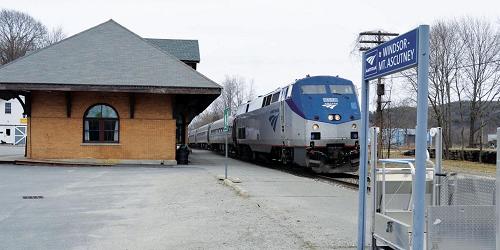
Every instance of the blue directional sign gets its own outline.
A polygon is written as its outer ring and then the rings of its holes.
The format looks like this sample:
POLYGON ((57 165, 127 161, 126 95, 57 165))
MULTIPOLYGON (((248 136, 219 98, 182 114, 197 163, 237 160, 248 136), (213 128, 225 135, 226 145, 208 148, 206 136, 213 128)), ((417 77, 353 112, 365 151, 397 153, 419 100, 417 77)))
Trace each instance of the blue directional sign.
POLYGON ((228 122, 229 124, 228 118, 230 114, 230 109, 228 108, 227 107, 224 111, 224 132, 228 132, 229 130, 229 126, 228 122))
POLYGON ((364 68, 364 80, 369 80, 377 78, 416 66, 418 61, 418 29, 413 30, 408 32, 369 50, 365 53, 364 68))

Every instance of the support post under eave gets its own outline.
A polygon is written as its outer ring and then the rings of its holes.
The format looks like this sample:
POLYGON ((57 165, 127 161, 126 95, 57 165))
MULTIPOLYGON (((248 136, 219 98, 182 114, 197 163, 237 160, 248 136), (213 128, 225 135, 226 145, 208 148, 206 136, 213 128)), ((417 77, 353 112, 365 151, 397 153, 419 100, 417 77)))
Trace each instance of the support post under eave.
POLYGON ((20 96, 22 95, 20 94, 16 94, 15 98, 17 99, 23 108, 23 114, 27 116, 28 118, 31 114, 31 96, 29 92, 28 92, 24 94, 25 98, 24 102, 23 100, 20 96))
POLYGON ((71 92, 65 92, 66 102, 66 108, 67 118, 71 118, 72 102, 72 97, 71 92))
POLYGON ((28 144, 32 142, 30 142, 31 128, 30 123, 31 125, 31 93, 27 91, 24 95, 24 103, 23 101, 20 97, 20 95, 17 95, 16 98, 19 101, 23 108, 23 113, 27 118, 28 116, 28 125, 26 130, 28 134, 26 138, 25 147, 24 157, 27 157, 28 149, 28 144))
POLYGON ((134 93, 130 93, 129 96, 129 109, 130 119, 134 119, 135 111, 135 95, 134 93))

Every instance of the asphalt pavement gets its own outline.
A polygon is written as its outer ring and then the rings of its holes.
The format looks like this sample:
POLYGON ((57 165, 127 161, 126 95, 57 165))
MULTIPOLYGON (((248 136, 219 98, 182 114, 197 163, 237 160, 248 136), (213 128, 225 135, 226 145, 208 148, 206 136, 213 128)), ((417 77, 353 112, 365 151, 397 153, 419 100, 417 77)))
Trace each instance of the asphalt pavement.
POLYGON ((249 198, 240 197, 230 188, 214 177, 224 173, 223 157, 210 152, 195 150, 191 156, 191 165, 173 167, 145 166, 83 167, 0 165, 0 245, 0 249, 333 249, 355 249, 356 229, 357 191, 351 189, 236 160, 229 159, 229 175, 240 178, 243 182, 236 184, 248 192, 249 198), (40 199, 23 199, 23 196, 44 196, 40 199))
POLYGON ((25 146, 23 145, 2 144, 1 144, 0 145, 0 157, 23 157, 24 155, 25 146))

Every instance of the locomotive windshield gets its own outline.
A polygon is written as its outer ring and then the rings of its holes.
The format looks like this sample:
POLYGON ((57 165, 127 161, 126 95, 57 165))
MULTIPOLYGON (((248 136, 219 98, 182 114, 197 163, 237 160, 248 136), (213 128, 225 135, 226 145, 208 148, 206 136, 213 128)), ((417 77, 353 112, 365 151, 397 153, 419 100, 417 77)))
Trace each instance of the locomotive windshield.
POLYGON ((302 85, 301 88, 301 93, 304 94, 326 94, 326 89, 325 85, 302 85))
POLYGON ((347 85, 329 85, 330 92, 333 94, 352 94, 354 93, 352 87, 353 86, 347 85))
POLYGON ((301 88, 301 94, 327 94, 327 89, 326 87, 328 86, 328 89, 329 93, 334 94, 352 94, 354 93, 353 89, 351 85, 306 85, 302 85, 301 88))

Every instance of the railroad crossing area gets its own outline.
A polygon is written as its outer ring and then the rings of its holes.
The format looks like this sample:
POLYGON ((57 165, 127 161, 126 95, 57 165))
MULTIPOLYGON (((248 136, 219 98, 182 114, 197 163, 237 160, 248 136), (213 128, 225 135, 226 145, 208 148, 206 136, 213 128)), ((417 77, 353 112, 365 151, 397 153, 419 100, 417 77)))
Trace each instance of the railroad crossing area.
POLYGON ((0 204, 0 240, 3 249, 252 249, 356 249, 357 190, 335 183, 295 175, 279 170, 228 158, 228 175, 242 180, 235 185, 247 192, 247 196, 241 196, 231 187, 226 185, 215 177, 224 174, 224 157, 213 152, 204 150, 193 150, 189 165, 168 166, 111 166, 93 167, 22 165, 0 164, 0 204))

